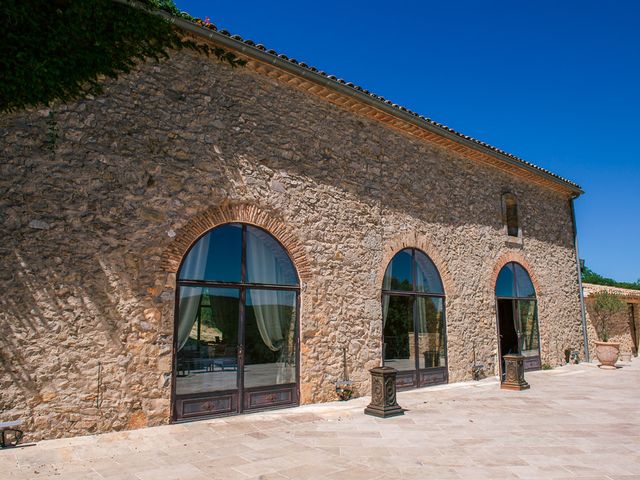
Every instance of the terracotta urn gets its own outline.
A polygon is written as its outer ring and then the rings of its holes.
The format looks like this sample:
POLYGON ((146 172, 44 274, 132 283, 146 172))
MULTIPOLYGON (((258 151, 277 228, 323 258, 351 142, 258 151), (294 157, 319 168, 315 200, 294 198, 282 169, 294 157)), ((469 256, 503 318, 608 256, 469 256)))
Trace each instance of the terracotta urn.
POLYGON ((615 364, 618 359, 619 353, 620 344, 612 342, 602 342, 596 341, 596 355, 601 365, 598 365, 602 368, 608 368, 610 369, 615 368, 615 364))

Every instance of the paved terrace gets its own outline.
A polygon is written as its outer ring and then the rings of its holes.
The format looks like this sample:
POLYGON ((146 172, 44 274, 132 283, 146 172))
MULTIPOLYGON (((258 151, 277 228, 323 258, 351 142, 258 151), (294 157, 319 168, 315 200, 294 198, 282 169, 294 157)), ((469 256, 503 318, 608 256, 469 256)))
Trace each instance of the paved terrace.
POLYGON ((85 479, 161 480, 270 479, 445 479, 449 478, 490 479, 640 479, 640 359, 615 371, 603 371, 588 363, 527 374, 532 390, 521 392, 500 391, 496 379, 424 389, 399 394, 399 403, 408 410, 405 416, 383 420, 363 415, 362 411, 369 399, 363 398, 341 403, 307 406, 281 411, 69 439, 43 441, 34 446, 0 451, 0 477, 4 479, 74 480, 85 479))

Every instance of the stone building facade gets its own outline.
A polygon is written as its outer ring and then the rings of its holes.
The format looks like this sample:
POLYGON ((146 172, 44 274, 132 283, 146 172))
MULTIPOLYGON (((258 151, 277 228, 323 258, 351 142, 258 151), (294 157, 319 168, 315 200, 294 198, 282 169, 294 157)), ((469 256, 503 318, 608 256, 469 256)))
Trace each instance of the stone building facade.
POLYGON ((617 314, 607 322, 607 332, 609 336, 609 341, 620 343, 620 352, 625 358, 638 355, 638 346, 640 342, 640 291, 630 289, 583 283, 583 290, 586 314, 588 343, 591 355, 595 360, 595 341, 601 341, 601 327, 594 312, 594 295, 600 292, 605 291, 617 296, 625 303, 627 308, 617 314))
POLYGON ((410 124, 406 112, 372 97, 369 103, 344 96, 344 82, 301 75, 297 63, 288 67, 262 61, 267 52, 207 31, 206 36, 250 60, 247 66, 238 69, 185 49, 160 62, 147 62, 116 80, 104 80, 104 94, 40 110, 21 111, 0 117, 0 134, 3 156, 0 179, 2 229, 0 283, 3 291, 0 312, 0 420, 24 418, 29 439, 69 436, 163 424, 171 421, 175 363, 176 274, 189 247, 214 227, 231 223, 256 225, 274 237, 286 249, 299 277, 299 404, 336 400, 335 382, 343 377, 343 348, 347 349, 347 367, 357 395, 369 394, 369 369, 381 363, 383 332, 381 290, 387 264, 404 248, 415 248, 429 256, 442 280, 446 313, 447 382, 470 380, 473 365, 482 364, 486 375, 499 374, 495 287, 501 268, 515 261, 527 271, 535 287, 541 364, 560 365, 566 348, 582 351, 582 327, 571 202, 581 191, 574 184, 438 126, 410 124), (501 197, 507 191, 518 197, 519 236, 507 235, 501 197))

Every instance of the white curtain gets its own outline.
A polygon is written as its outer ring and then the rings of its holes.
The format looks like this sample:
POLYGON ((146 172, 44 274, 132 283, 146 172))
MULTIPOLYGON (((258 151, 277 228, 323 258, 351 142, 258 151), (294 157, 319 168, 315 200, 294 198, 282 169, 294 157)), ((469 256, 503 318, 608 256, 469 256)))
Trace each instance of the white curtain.
MULTIPOLYGON (((178 336, 178 351, 182 350, 188 339, 194 323, 197 317, 203 289, 199 287, 180 287, 179 313, 178 336)), ((207 258, 209 251, 210 235, 205 235, 190 251, 180 271, 180 278, 187 279, 199 279, 203 278, 207 263, 207 258)))
MULTIPOLYGON (((275 352, 281 349, 284 338, 278 312, 277 292, 269 290, 251 290, 251 297, 257 324, 262 340, 269 349, 275 352)), ((248 231, 246 263, 247 270, 252 272, 253 278, 268 279, 273 279, 272 283, 277 283, 280 272, 274 254, 265 242, 252 232, 248 231)))
MULTIPOLYGON (((391 285, 392 271, 393 261, 391 261, 388 266, 383 279, 383 283, 382 290, 391 290, 391 285)), ((383 330, 386 323, 390 299, 389 295, 382 295, 383 320, 383 330)))
POLYGON ((180 306, 178 330, 178 351, 182 350, 188 339, 198 314, 202 292, 202 288, 198 287, 181 287, 180 306))
MULTIPOLYGON (((296 298, 295 292, 285 291, 251 289, 249 293, 259 333, 264 344, 273 352, 280 352, 278 362, 277 383, 295 383, 295 371, 294 367, 295 345, 296 298)), ((252 271, 252 278, 275 284, 286 282, 285 274, 281 269, 275 252, 270 243, 261 237, 262 232, 248 228, 246 263, 248 271, 252 271)))
MULTIPOLYGON (((427 316, 427 307, 426 302, 431 300, 424 297, 416 297, 414 301, 416 302, 416 306, 417 322, 415 334, 418 340, 418 355, 422 355, 419 359, 419 365, 423 365, 423 361, 427 368, 433 366, 428 364, 427 363, 427 356, 424 354, 428 352, 431 356, 434 348, 432 334, 428 331, 427 316)), ((420 274, 417 278, 421 278, 420 274)))
POLYGON ((280 384, 291 383, 295 383, 295 352, 296 310, 296 295, 292 292, 278 291, 277 294, 279 305, 289 307, 284 310, 280 310, 281 321, 280 326, 287 334, 283 340, 278 361, 279 366, 277 374, 276 383, 280 384), (289 312, 288 314, 283 312, 289 312))
POLYGON ((416 252, 416 290, 423 292, 442 293, 442 288, 440 279, 437 270, 431 261, 423 254, 419 252, 416 252))
MULTIPOLYGON (((384 359, 386 355, 386 348, 384 338, 384 331, 386 324, 388 313, 390 301, 390 295, 382 295, 382 308, 383 322, 382 326, 381 347, 381 355, 380 366, 384 366, 384 359)), ((386 285, 387 281, 387 277, 385 276, 384 284, 383 283, 383 288, 387 288, 386 285)))
POLYGON ((279 352, 277 362, 276 384, 295 382, 295 332, 296 310, 296 297, 294 292, 288 291, 262 290, 252 289, 249 291, 251 306, 254 312, 257 326, 263 343, 273 352, 279 352))
POLYGON ((383 330, 386 325, 386 321, 387 319, 390 301, 390 295, 383 295, 382 298, 382 304, 383 324, 383 330))
POLYGON ((432 297, 416 297, 417 304, 416 308, 418 318, 417 333, 419 341, 420 355, 424 356, 426 367, 437 366, 444 365, 443 351, 444 343, 444 328, 442 304, 443 300, 432 297), (427 361, 427 357, 432 358, 436 365, 429 365, 427 361), (429 355, 425 356, 428 351, 429 355))
POLYGON ((280 308, 278 300, 278 294, 282 292, 267 290, 258 290, 252 289, 250 294, 251 296, 251 305, 253 308, 259 332, 263 342, 271 351, 275 352, 281 350, 285 340, 280 315, 280 308))
POLYGON ((252 283, 275 284, 284 285, 293 285, 298 283, 295 270, 287 253, 270 234, 254 227, 247 226, 246 249, 247 282, 252 283))
POLYGON ((204 278, 204 274, 206 269, 211 237, 211 234, 207 234, 198 241, 195 246, 191 249, 180 270, 180 278, 186 280, 190 279, 195 280, 200 280, 204 278))
POLYGON ((526 356, 538 354, 538 330, 537 319, 535 313, 535 309, 536 305, 534 301, 517 300, 521 332, 521 342, 522 340, 521 350, 522 354, 526 356))

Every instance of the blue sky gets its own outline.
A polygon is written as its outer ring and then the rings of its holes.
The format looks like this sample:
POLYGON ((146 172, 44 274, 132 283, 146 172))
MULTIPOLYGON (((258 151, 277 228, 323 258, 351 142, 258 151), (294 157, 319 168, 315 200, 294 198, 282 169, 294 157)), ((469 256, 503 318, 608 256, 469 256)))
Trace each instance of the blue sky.
POLYGON ((587 193, 576 201, 581 256, 595 272, 628 282, 640 278, 640 23, 640 1, 479 1, 440 2, 424 1, 277 2, 255 1, 230 2, 177 0, 178 7, 197 17, 209 16, 212 23, 365 88, 453 128, 508 151, 580 184, 587 193))

